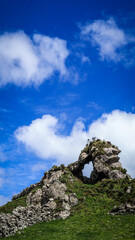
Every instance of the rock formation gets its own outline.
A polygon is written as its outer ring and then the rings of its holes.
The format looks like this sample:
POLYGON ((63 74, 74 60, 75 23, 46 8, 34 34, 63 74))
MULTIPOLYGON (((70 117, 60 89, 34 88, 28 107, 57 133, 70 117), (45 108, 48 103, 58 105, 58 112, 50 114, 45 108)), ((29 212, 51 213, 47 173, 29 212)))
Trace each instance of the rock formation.
POLYGON ((128 203, 124 204, 123 204, 117 207, 118 206, 114 206, 114 207, 109 213, 109 214, 114 215, 119 215, 123 214, 121 215, 126 214, 135 214, 135 205, 132 205, 128 203))
POLYGON ((74 193, 67 194, 66 191, 67 189, 65 184, 60 181, 60 179, 65 172, 57 168, 52 168, 50 171, 46 172, 40 183, 38 183, 38 188, 36 191, 37 185, 35 185, 35 191, 33 194, 32 190, 29 194, 30 187, 24 190, 19 194, 13 197, 13 201, 21 196, 28 194, 26 200, 27 206, 25 207, 19 206, 13 210, 12 214, 0 213, 0 238, 7 236, 12 235, 20 229, 25 228, 38 222, 59 219, 63 219, 67 218, 70 214, 70 208, 78 204, 78 199, 74 193))
POLYGON ((103 179, 123 179, 127 177, 130 178, 130 176, 126 174, 126 169, 122 169, 122 165, 119 161, 119 157, 118 155, 121 151, 115 146, 110 143, 112 142, 106 141, 102 141, 99 139, 95 139, 94 137, 93 141, 91 141, 89 145, 87 143, 87 145, 81 153, 79 157, 78 161, 75 162, 68 165, 69 170, 77 177, 84 181, 85 183, 89 183, 94 184, 99 181, 103 179), (90 162, 92 162, 93 166, 93 170, 90 176, 90 178, 84 177, 82 171, 85 165, 89 163, 90 162))
MULTIPOLYGON (((126 174, 126 170, 122 168, 118 155, 121 151, 117 147, 113 145, 109 142, 93 139, 84 149, 81 153, 77 161, 65 167, 62 164, 60 168, 55 166, 52 169, 45 173, 41 181, 25 189, 19 194, 13 197, 12 201, 13 201, 21 197, 26 197, 26 207, 19 206, 14 209, 11 214, 0 213, 0 238, 7 236, 12 235, 20 229, 26 228, 26 227, 42 221, 48 221, 58 219, 65 219, 70 215, 72 207, 78 204, 78 200, 76 194, 72 192, 68 193, 66 192, 67 188, 66 184, 61 180, 65 175, 69 177, 69 181, 74 182, 73 175, 81 180, 85 183, 89 183, 93 184, 103 179, 119 179, 130 178, 130 176, 126 174), (90 176, 90 178, 84 177, 82 171, 85 165, 90 162, 94 163, 93 164, 93 170, 90 176)), ((116 214, 116 209, 111 213, 116 214)), ((123 212, 123 206, 122 209, 123 212)))

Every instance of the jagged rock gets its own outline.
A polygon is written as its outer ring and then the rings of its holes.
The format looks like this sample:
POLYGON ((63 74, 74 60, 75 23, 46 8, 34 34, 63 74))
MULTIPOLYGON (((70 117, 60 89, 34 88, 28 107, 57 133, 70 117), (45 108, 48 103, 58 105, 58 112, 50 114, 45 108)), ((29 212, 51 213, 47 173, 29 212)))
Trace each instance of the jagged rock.
POLYGON ((119 158, 118 154, 120 153, 120 150, 115 146, 110 143, 111 142, 102 141, 99 139, 96 140, 95 137, 91 143, 84 148, 79 157, 78 161, 75 162, 68 165, 69 170, 76 176, 82 180, 86 183, 91 183, 93 184, 103 179, 119 179, 130 178, 130 176, 126 174, 126 170, 122 168, 122 164, 119 162, 119 158), (90 176, 90 178, 84 177, 82 171, 85 165, 89 163, 90 162, 94 163, 93 164, 93 170, 90 176))
POLYGON ((27 197, 26 202, 27 205, 31 205, 29 204, 34 205, 38 205, 36 204, 41 205, 42 195, 42 190, 40 189, 38 189, 34 194, 30 193, 29 194, 27 197))

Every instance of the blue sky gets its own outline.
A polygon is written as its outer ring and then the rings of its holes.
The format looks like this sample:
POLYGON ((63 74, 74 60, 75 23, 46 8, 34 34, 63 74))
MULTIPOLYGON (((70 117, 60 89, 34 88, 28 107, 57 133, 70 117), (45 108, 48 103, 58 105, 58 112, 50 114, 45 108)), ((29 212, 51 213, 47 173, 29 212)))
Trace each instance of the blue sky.
MULTIPOLYGON (((135 99, 134 95, 135 83, 135 1, 116 1, 60 0, 33 1, 1 0, 0 5, 0 137, 0 205, 10 200, 12 195, 17 193, 27 186, 40 180, 44 172, 54 165, 58 165, 62 163, 66 165, 73 161, 76 161, 81 150, 85 145, 88 138, 97 137, 103 139, 110 140, 122 150, 120 156, 123 167, 127 168, 132 177, 135 177, 135 99)), ((88 166, 84 172, 88 176, 90 171, 88 166)))

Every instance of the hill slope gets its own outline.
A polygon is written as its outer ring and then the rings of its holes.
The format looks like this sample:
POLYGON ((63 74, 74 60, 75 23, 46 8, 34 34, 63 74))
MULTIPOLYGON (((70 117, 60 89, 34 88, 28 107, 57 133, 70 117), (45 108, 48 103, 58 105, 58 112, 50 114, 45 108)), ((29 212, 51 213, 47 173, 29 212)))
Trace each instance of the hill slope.
POLYGON ((8 203, 4 206, 0 207, 1 217, 2 221, 5 221, 5 216, 13 221, 13 219, 17 222, 13 225, 15 230, 15 226, 20 226, 16 230, 12 232, 12 223, 9 221, 1 224, 1 232, 5 234, 6 232, 5 226, 9 229, 11 234, 18 230, 16 234, 5 239, 47 240, 55 239, 66 240, 82 240, 91 239, 95 240, 124 239, 135 239, 135 179, 131 179, 125 172, 119 164, 117 154, 120 151, 109 143, 98 140, 89 144, 81 153, 78 161, 66 167, 63 166, 59 167, 54 166, 50 171, 45 174, 40 183, 34 185, 26 189, 21 193, 13 198, 14 200, 8 203), (82 175, 82 170, 85 164, 90 161, 93 161, 94 169, 93 168, 92 178, 88 179, 82 175), (40 215, 33 213, 35 209, 39 211, 40 215), (91 179, 95 181, 95 185, 91 183, 91 179), (22 226, 16 225, 22 222, 22 226), (35 224, 34 225, 27 228, 24 227, 35 224), (44 218, 46 222, 41 222, 44 218), (34 224, 34 219, 38 223, 34 224), (45 212, 41 210, 45 208, 45 212), (23 226, 24 222, 27 224, 23 226), (119 167, 116 169, 117 164, 119 167))
POLYGON ((11 240, 13 239, 20 240, 18 239, 37 240, 52 240, 50 239, 68 240, 72 239, 77 240, 85 240, 89 239, 98 240, 120 239, 131 240, 135 239, 135 215, 131 214, 125 215, 109 215, 108 213, 116 204, 119 205, 126 202, 132 202, 134 198, 135 194, 135 180, 132 180, 130 183, 126 180, 105 180, 94 185, 85 184, 76 178, 74 176, 74 181, 72 184, 68 179, 68 175, 62 180, 67 182, 68 189, 67 191, 76 193, 79 200, 78 205, 72 208, 71 216, 64 220, 59 220, 47 222, 38 223, 21 231, 13 236, 2 239, 7 239, 11 240), (132 191, 130 194, 126 192, 127 186, 132 186, 132 191))

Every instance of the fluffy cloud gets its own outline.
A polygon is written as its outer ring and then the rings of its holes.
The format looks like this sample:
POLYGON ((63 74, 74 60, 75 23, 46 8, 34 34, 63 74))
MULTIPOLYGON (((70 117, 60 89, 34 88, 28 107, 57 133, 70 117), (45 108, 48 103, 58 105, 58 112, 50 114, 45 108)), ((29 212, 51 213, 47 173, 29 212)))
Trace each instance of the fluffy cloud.
POLYGON ((44 115, 41 119, 37 119, 32 122, 29 126, 25 126, 21 127, 16 130, 15 135, 18 140, 26 145, 27 149, 32 151, 36 153, 36 155, 44 159, 55 159, 57 165, 61 163, 67 164, 73 161, 76 161, 81 149, 85 146, 87 139, 95 136, 102 139, 109 140, 114 144, 118 146, 122 151, 120 155, 123 166, 126 167, 132 176, 134 176, 135 164, 134 158, 135 154, 135 145, 134 147, 135 139, 135 114, 127 113, 119 110, 115 110, 109 114, 103 114, 99 119, 95 121, 89 126, 88 131, 86 131, 83 123, 79 121, 75 123, 71 132, 70 135, 66 136, 60 134, 61 125, 56 118, 50 115, 44 115))
POLYGON ((33 84, 36 86, 40 85, 43 81, 47 79, 56 71, 57 71, 62 75, 66 74, 67 70, 65 65, 65 61, 69 53, 66 45, 66 41, 62 40, 58 38, 53 38, 46 36, 38 34, 34 34, 32 38, 31 38, 22 31, 12 33, 6 33, 0 36, 0 67, 1 65, 0 72, 0 87, 9 83, 13 83, 19 86, 25 86, 33 84))
POLYGON ((50 159, 48 158, 55 159, 59 163, 63 163, 68 164, 68 163, 76 160, 80 151, 80 149, 82 149, 87 138, 87 134, 84 130, 83 132, 84 126, 82 122, 76 122, 69 136, 64 136, 58 133, 63 126, 61 126, 56 118, 50 115, 44 115, 41 119, 37 119, 32 122, 29 126, 24 126, 17 129, 15 133, 16 138, 21 142, 23 142, 27 147, 33 151, 40 157, 44 159, 50 159))
MULTIPOLYGON (((103 60, 106 59, 106 60, 110 60, 116 62, 118 62, 122 60, 126 61, 127 54, 124 48, 127 45, 133 42, 135 42, 135 38, 132 37, 128 35, 121 29, 117 26, 115 21, 113 18, 109 18, 107 21, 103 20, 96 20, 92 23, 90 23, 82 27, 81 28, 81 36, 86 40, 91 42, 93 46, 99 47, 97 48, 102 61, 103 60)), ((128 57, 128 62, 129 60, 129 55, 128 57)), ((133 62, 133 57, 132 60, 133 62)))

